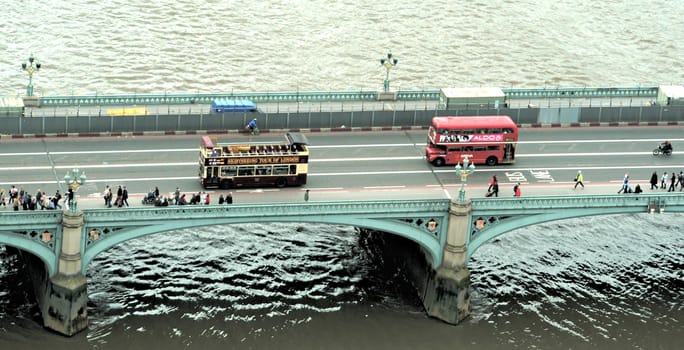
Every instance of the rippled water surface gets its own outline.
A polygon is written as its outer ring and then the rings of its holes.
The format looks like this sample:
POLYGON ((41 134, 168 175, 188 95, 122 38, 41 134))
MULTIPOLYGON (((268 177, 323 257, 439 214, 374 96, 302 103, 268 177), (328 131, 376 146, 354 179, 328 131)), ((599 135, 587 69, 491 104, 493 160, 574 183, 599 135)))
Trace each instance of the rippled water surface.
POLYGON ((128 242, 100 255, 88 268, 90 329, 69 339, 41 330, 36 308, 30 300, 31 290, 21 274, 16 259, 4 253, 0 277, 3 293, 0 306, 0 343, 32 347, 48 342, 58 349, 74 346, 121 349, 125 343, 138 348, 160 344, 169 349, 196 348, 220 349, 229 346, 248 349, 276 348, 283 349, 320 348, 343 349, 411 349, 415 348, 452 349, 454 343, 477 345, 485 348, 674 349, 683 336, 681 320, 684 316, 684 255, 683 218, 668 214, 597 217, 552 222, 509 233, 479 249, 471 262, 473 317, 459 326, 451 326, 425 316, 421 304, 399 266, 385 258, 383 242, 391 238, 382 234, 363 234, 350 227, 284 224, 220 226, 163 233, 128 242))
POLYGON ((563 86, 629 86, 684 82, 681 60, 684 54, 683 2, 658 0, 602 1, 581 0, 568 2, 524 0, 520 1, 444 0, 410 1, 248 1, 220 0, 206 1, 74 0, 75 1, 5 1, 0 16, 0 94, 15 94, 24 91, 28 75, 20 69, 20 64, 32 52, 43 61, 43 69, 35 75, 35 90, 43 95, 109 93, 130 93, 328 90, 380 89, 386 72, 379 61, 390 48, 400 62, 391 72, 392 87, 402 89, 485 86, 518 87, 563 86))

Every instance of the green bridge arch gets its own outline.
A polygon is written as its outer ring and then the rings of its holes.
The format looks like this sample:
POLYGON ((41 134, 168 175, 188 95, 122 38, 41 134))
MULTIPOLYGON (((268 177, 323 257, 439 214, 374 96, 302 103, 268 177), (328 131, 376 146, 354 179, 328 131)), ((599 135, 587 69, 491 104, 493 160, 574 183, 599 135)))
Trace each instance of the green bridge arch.
POLYGON ((652 212, 656 213, 665 212, 684 213, 684 194, 677 193, 667 194, 659 193, 657 194, 589 195, 579 196, 555 196, 516 198, 500 198, 495 201, 484 199, 473 199, 470 220, 470 230, 468 238, 466 262, 483 245, 501 235, 523 227, 547 222, 579 217, 652 212))
POLYGON ((434 266, 440 266, 442 259, 442 251, 447 233, 449 200, 408 200, 404 201, 339 202, 322 202, 217 206, 191 206, 108 210, 104 209, 84 210, 84 231, 82 249, 82 273, 85 273, 90 262, 99 254, 121 243, 152 234, 200 226, 277 222, 304 223, 317 223, 352 226, 382 231, 400 236, 416 242, 431 256, 434 266), (436 225, 436 230, 431 230, 428 224, 432 220, 436 225))
POLYGON ((29 212, 19 211, 13 211, 0 214, 0 244, 13 247, 34 255, 44 262, 46 269, 51 276, 57 273, 59 256, 58 247, 61 247, 62 231, 62 211, 33 211, 29 212))

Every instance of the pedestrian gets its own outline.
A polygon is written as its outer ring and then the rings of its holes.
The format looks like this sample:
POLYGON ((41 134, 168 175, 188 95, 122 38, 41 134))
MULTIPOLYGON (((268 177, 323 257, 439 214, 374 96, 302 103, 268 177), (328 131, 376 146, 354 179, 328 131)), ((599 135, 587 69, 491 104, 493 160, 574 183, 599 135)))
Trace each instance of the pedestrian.
POLYGON ((581 170, 579 170, 575 179, 575 182, 574 189, 576 189, 578 185, 581 185, 584 190, 583 179, 583 175, 581 170))
POLYGON ((128 206, 129 208, 129 204, 127 200, 128 198, 128 191, 126 186, 123 186, 122 190, 122 194, 121 199, 122 205, 125 204, 127 208, 128 206))
POLYGON ((661 183, 660 187, 661 189, 665 189, 666 187, 666 183, 668 179, 667 172, 664 172, 661 178, 661 183))
POLYGON ((638 183, 635 187, 634 192, 636 194, 642 193, 643 192, 639 184, 638 183))
POLYGON ((205 203, 205 205, 209 205, 210 203, 210 194, 207 193, 205 197, 204 205, 205 203))
POLYGON ((3 207, 3 209, 6 208, 6 204, 5 199, 6 193, 4 188, 3 188, 1 189, 0 190, 0 205, 4 206, 3 207))
POLYGON ((675 190, 675 184, 677 179, 676 172, 672 172, 672 174, 670 180, 670 185, 667 192, 674 192, 675 190))
POLYGON ((221 205, 225 203, 225 199, 223 195, 224 194, 220 194, 220 195, 218 199, 218 204, 221 205))
POLYGON ((498 197, 499 187, 498 182, 499 181, 495 179, 495 180, 491 187, 493 193, 495 197, 498 197))
POLYGON ((22 191, 23 193, 21 196, 21 201, 22 209, 25 210, 29 210, 30 198, 30 196, 27 191, 22 191))
POLYGON ((680 172, 678 176, 678 182, 680 186, 680 190, 681 192, 684 188, 684 172, 680 171, 680 172))
POLYGON ((626 173, 623 179, 623 183, 621 188, 617 193, 619 194, 623 192, 625 193, 625 194, 630 192, 629 189, 629 182, 628 184, 629 179, 629 175, 627 174, 626 173))
POLYGON ((160 196, 160 192, 157 186, 155 186, 154 193, 155 198, 159 198, 160 196))
POLYGON ((654 171, 651 176, 650 182, 651 188, 650 188, 651 190, 659 188, 658 187, 658 176, 656 171, 654 171))
POLYGON ((304 197, 305 202, 308 202, 309 200, 309 194, 310 190, 308 188, 305 192, 304 197))
POLYGON ((66 198, 66 205, 68 209, 71 209, 73 202, 74 197, 74 193, 72 188, 73 187, 69 186, 66 198))
POLYGON ((18 196, 16 196, 12 199, 12 203, 14 211, 18 211, 19 209, 20 204, 20 200, 18 196))
POLYGON ((225 203, 227 204, 231 204, 233 203, 233 199, 232 194, 230 191, 226 196, 225 199, 225 203))
POLYGON ((497 181, 497 179, 495 175, 494 174, 490 180, 490 183, 487 192, 492 192, 493 187, 494 185, 497 181))
POLYGON ((39 207, 40 205, 41 210, 43 209, 42 202, 42 193, 41 189, 38 189, 34 198, 36 199, 36 202, 39 207))
POLYGON ((60 199, 61 201, 62 196, 60 193, 59 189, 58 189, 53 197, 53 201, 55 209, 62 209, 62 207, 59 203, 60 199))
POLYGON ((109 185, 106 185, 105 189, 103 193, 103 196, 106 208, 111 208, 112 206, 111 201, 112 203, 112 199, 113 193, 112 195, 111 189, 109 185))
POLYGON ((174 202, 177 206, 180 198, 180 189, 181 188, 177 187, 174 193, 174 202))
POLYGON ((514 187, 514 196, 517 197, 521 197, 521 188, 520 183, 517 183, 514 187))

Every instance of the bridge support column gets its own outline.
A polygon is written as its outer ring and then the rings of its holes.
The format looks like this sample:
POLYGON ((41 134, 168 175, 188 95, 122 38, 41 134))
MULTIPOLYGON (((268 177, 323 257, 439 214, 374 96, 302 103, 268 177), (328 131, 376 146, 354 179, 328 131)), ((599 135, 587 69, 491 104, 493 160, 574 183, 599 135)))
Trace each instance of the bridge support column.
POLYGON ((82 260, 81 251, 83 224, 83 211, 72 212, 67 210, 63 212, 63 230, 58 272, 55 276, 51 276, 44 284, 41 307, 44 326, 62 334, 69 336, 73 335, 87 328, 87 285, 85 276, 81 272, 82 260))
POLYGON ((468 200, 463 202, 451 202, 450 209, 450 216, 446 243, 443 253, 442 265, 434 271, 433 275, 429 278, 424 299, 424 304, 429 315, 442 320, 448 323, 457 324, 469 316, 471 309, 469 294, 470 282, 470 271, 466 268, 467 244, 471 207, 471 202, 468 200))

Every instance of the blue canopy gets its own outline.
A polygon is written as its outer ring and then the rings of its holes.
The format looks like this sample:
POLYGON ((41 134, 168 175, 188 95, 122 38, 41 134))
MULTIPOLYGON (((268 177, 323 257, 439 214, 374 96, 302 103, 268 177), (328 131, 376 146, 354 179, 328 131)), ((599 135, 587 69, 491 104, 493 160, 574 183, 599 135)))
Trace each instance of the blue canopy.
POLYGON ((256 106, 251 100, 243 99, 217 99, 212 102, 212 108, 211 106, 212 113, 240 112, 252 112, 256 111, 256 106))

